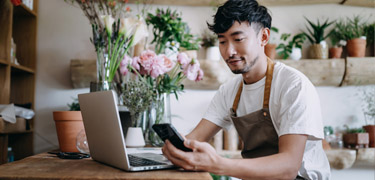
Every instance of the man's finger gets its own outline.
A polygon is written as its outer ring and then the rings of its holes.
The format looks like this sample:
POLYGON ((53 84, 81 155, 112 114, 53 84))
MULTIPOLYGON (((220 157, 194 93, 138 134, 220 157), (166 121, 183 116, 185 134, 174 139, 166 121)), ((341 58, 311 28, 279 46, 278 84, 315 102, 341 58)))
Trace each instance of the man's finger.
POLYGON ((179 159, 179 158, 175 156, 173 152, 177 150, 178 152, 179 150, 172 145, 169 141, 166 141, 165 146, 164 148, 163 146, 163 154, 175 165, 183 168, 189 170, 194 170, 194 166, 191 165, 187 162, 182 159, 179 159))

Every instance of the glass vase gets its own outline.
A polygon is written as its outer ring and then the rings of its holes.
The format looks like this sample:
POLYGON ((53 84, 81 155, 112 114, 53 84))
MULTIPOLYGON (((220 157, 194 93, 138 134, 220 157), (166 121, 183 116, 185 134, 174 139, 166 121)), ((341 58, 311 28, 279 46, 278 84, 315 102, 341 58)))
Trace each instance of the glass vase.
POLYGON ((170 99, 170 95, 166 93, 162 94, 158 95, 156 99, 154 100, 150 106, 144 113, 143 118, 143 122, 146 126, 144 131, 146 144, 151 146, 160 147, 164 145, 164 143, 162 140, 151 127, 155 124, 167 123, 171 123, 171 118, 170 99))

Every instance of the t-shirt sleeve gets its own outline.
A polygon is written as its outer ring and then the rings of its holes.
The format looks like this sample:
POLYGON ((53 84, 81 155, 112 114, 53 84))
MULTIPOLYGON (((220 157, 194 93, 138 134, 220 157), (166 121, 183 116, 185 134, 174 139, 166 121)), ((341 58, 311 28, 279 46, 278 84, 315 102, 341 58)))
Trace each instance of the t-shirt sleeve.
POLYGON ((230 107, 227 107, 227 103, 224 101, 227 99, 224 85, 222 85, 216 93, 211 102, 206 112, 203 117, 204 119, 208 120, 217 125, 227 130, 231 128, 232 122, 230 118, 230 107))
POLYGON ((305 80, 302 78, 298 78, 291 82, 292 86, 285 86, 282 91, 283 91, 280 97, 280 107, 278 116, 280 124, 279 136, 287 134, 304 134, 309 135, 308 138, 310 140, 319 140, 324 138, 323 131, 323 126, 320 106, 320 102, 315 88, 307 79, 305 80))

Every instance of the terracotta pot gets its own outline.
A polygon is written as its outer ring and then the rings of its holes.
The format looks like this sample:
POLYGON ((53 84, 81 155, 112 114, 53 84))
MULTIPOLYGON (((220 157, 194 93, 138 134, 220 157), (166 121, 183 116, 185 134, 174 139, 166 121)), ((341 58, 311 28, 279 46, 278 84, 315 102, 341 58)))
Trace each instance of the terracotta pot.
POLYGON ((362 38, 357 38, 349 40, 348 39, 346 47, 348 52, 348 56, 351 57, 363 57, 365 56, 366 48, 366 39, 362 38))
POLYGON ((310 58, 315 59, 328 59, 328 47, 325 42, 324 43, 318 44, 312 44, 310 47, 310 58))
POLYGON ((267 44, 265 47, 265 54, 271 59, 275 59, 276 54, 276 50, 277 44, 267 44))
POLYGON ((369 137, 369 146, 371 147, 375 147, 375 125, 367 125, 362 127, 366 130, 367 133, 368 131, 369 137))
POLYGON ((369 141, 369 134, 367 133, 347 133, 343 135, 344 146, 348 148, 359 148, 361 146, 368 147, 369 141))
POLYGON ((79 152, 77 148, 76 147, 76 139, 78 134, 84 127, 82 119, 81 111, 56 111, 52 113, 54 114, 53 115, 56 127, 58 139, 59 143, 60 151, 65 152, 79 152))
POLYGON ((341 47, 331 47, 333 48, 329 48, 329 58, 333 58, 331 59, 337 58, 341 58, 342 52, 343 52, 343 48, 341 47))

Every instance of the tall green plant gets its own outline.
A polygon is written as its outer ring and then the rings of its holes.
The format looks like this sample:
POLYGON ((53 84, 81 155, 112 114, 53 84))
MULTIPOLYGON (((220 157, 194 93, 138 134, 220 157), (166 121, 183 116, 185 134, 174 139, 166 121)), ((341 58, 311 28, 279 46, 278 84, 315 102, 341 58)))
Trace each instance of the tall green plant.
POLYGON ((357 15, 358 16, 353 16, 353 18, 346 18, 346 22, 344 19, 342 19, 337 22, 336 23, 335 28, 342 34, 345 39, 345 40, 349 40, 362 37, 362 36, 366 36, 365 25, 361 20, 361 17, 357 15))
POLYGON ((318 44, 326 39, 329 35, 330 34, 325 35, 325 29, 330 26, 333 22, 328 22, 328 18, 323 24, 320 24, 320 22, 318 19, 317 24, 312 23, 310 20, 305 17, 305 18, 309 24, 311 28, 307 27, 308 33, 304 32, 304 33, 308 39, 311 43, 312 44, 318 44))
POLYGON ((152 25, 153 27, 152 31, 153 31, 154 38, 151 43, 155 43, 155 49, 156 53, 163 53, 166 47, 165 46, 168 41, 173 41, 182 42, 184 32, 187 26, 187 24, 183 22, 182 23, 181 15, 176 10, 174 11, 168 8, 167 10, 160 9, 158 8, 155 13, 155 15, 148 12, 148 16, 146 20, 147 25, 152 25))
POLYGON ((306 38, 305 34, 301 33, 297 34, 298 35, 293 36, 292 40, 288 41, 287 41, 291 35, 292 34, 284 33, 283 33, 280 38, 281 40, 285 42, 286 43, 281 43, 277 46, 276 50, 281 50, 277 53, 283 57, 283 59, 287 59, 292 51, 293 48, 298 48, 302 49, 302 45, 306 38))

